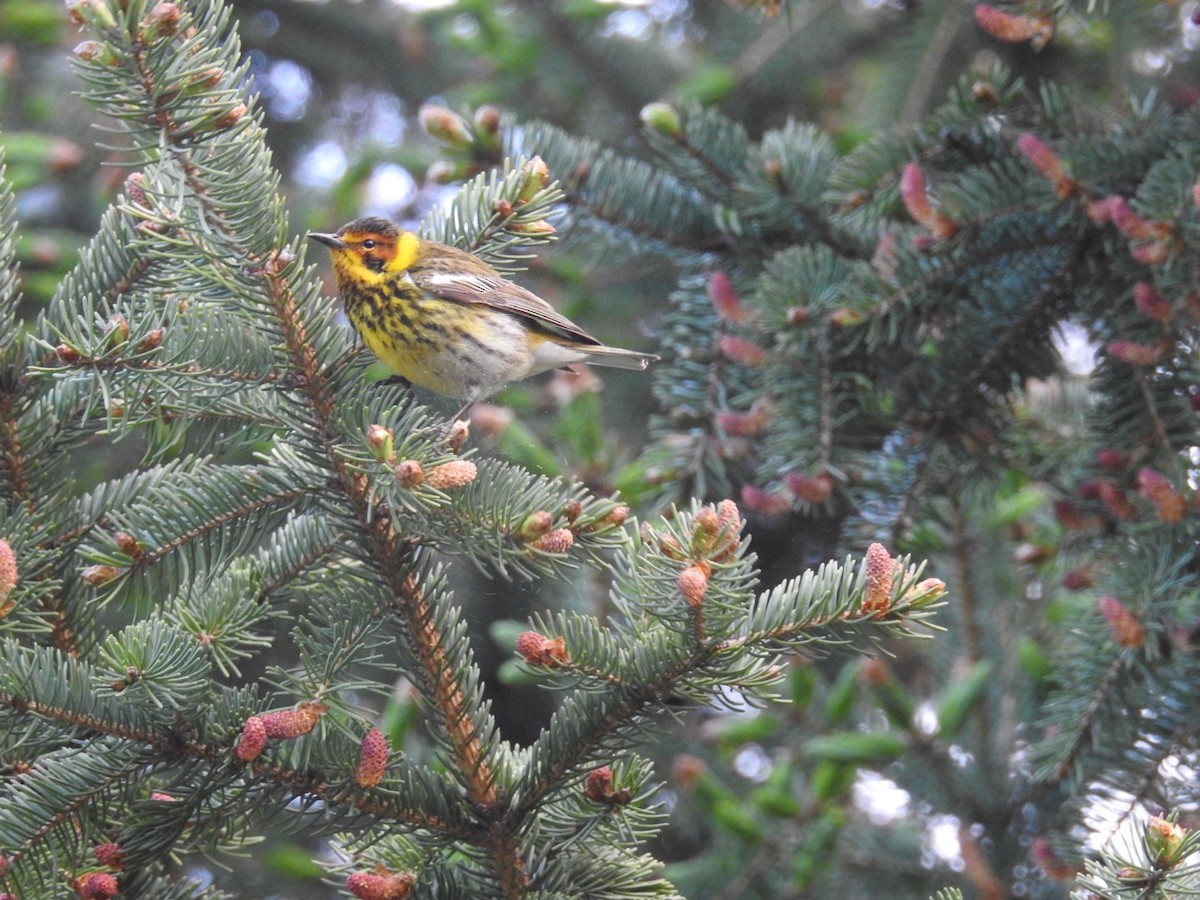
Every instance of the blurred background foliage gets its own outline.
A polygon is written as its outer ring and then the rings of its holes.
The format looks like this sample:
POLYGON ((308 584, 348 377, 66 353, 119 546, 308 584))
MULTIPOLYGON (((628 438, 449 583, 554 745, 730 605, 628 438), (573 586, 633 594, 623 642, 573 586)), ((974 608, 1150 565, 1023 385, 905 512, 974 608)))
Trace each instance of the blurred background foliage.
MULTIPOLYGON (((888 127, 919 122, 963 73, 1003 62, 1030 82, 1052 77, 1098 116, 1150 91, 1180 110, 1200 97, 1195 3, 1112 0, 1104 16, 1064 1, 1055 39, 1042 49, 997 43, 977 28, 970 5, 956 0, 824 0, 798 2, 697 0, 235 0, 235 10, 296 230, 331 230, 359 214, 381 214, 412 225, 452 192, 444 149, 417 125, 420 106, 434 102, 468 114, 488 103, 519 120, 541 119, 631 157, 650 157, 638 116, 650 101, 696 101, 715 106, 756 136, 793 118, 820 126, 843 152, 888 127)), ((1003 601, 1043 590, 1037 548, 1055 527, 1043 500, 1015 482, 1009 494, 975 503, 962 518, 927 524, 925 552, 945 551, 939 575, 993 617, 945 616, 951 635, 930 648, 953 662, 965 640, 976 644, 949 684, 935 679, 952 664, 930 665, 909 647, 891 661, 796 663, 789 682, 793 705, 765 712, 707 710, 675 723, 655 752, 674 815, 655 852, 671 863, 670 876, 688 897, 813 897, 926 896, 947 882, 965 885, 977 896, 1065 896, 1073 871, 1039 840, 1038 808, 1008 778, 1020 722, 1042 697, 1050 670, 1040 635, 1064 614, 1061 602, 1032 624, 1003 601), (1006 693, 980 704, 998 656, 1010 659, 1006 693), (954 740, 934 740, 931 723, 956 725, 954 740), (808 787, 800 800, 791 783, 803 766, 808 787)), ((106 149, 70 68, 75 35, 58 0, 0 0, 0 132, 21 222, 19 254, 27 320, 44 304, 128 175, 106 149)), ((494 451, 542 471, 575 475, 602 493, 619 484, 643 443, 652 404, 649 379, 605 373, 605 381, 554 376, 510 389, 475 422, 494 451)), ((669 253, 601 243, 585 229, 572 228, 521 278, 605 341, 651 349, 658 343, 677 273, 669 253)), ((508 660, 513 622, 542 607, 602 605, 603 585, 472 584, 469 607, 482 665, 499 670, 496 710, 506 736, 535 735, 554 697, 525 687, 508 660)), ((189 866, 192 875, 247 896, 317 897, 310 857, 321 849, 279 842, 259 868, 189 866)), ((753 533, 762 568, 776 581, 840 551, 835 524, 765 516, 753 533)), ((1052 455, 1072 403, 1053 396, 1028 411, 1029 439, 1052 455)), ((77 462, 98 480, 137 464, 141 449, 129 442, 77 462)), ((401 695, 385 714, 394 746, 404 744, 410 709, 401 695)))

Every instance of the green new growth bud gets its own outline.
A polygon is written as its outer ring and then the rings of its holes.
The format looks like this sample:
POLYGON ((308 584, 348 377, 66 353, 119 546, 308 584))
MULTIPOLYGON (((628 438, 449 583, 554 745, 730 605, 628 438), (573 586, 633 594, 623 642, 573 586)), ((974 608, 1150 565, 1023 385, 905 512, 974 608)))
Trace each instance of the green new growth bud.
POLYGON ((392 430, 377 424, 370 424, 366 432, 366 443, 373 457, 380 463, 395 464, 394 437, 392 430))
POLYGON ((74 47, 73 53, 79 59, 86 62, 97 62, 104 66, 117 67, 121 62, 121 58, 108 44, 94 40, 82 41, 74 47))
POLYGON ((550 179, 549 169, 545 162, 539 157, 535 156, 525 162, 521 170, 522 182, 516 201, 517 206, 531 201, 542 190, 546 187, 550 179))
POLYGON ((669 138, 678 139, 684 135, 683 126, 677 112, 667 104, 660 102, 656 102, 645 105, 641 110, 640 117, 645 126, 658 133, 669 138))
POLYGON ((78 25, 85 25, 100 30, 116 28, 116 21, 105 0, 67 0, 66 5, 68 15, 72 22, 78 25))
POLYGON ((83 569, 81 576, 87 583, 93 586, 101 586, 111 581, 119 575, 121 570, 109 565, 93 565, 83 569))
POLYGON ((172 36, 177 32, 181 18, 181 9, 173 2, 162 2, 153 7, 139 24, 140 37, 148 43, 155 43, 163 38, 172 36))
POLYGON ((545 510, 538 510, 528 514, 522 522, 518 530, 519 535, 526 541, 532 541, 549 532, 553 525, 553 516, 545 510))
POLYGON ((515 233, 536 236, 547 235, 556 233, 555 227, 545 220, 541 219, 533 222, 525 223, 517 222, 511 223, 506 226, 508 230, 515 233))
POLYGON ((484 134, 493 135, 498 133, 500 125, 500 113, 494 106, 485 104, 476 109, 473 118, 477 131, 484 134))
POLYGON ((698 511, 693 520, 693 530, 691 544, 692 552, 697 555, 704 555, 714 547, 721 528, 719 514, 713 506, 707 505, 698 511))
POLYGON ((108 321, 106 328, 106 342, 109 349, 115 349, 121 346, 128 340, 129 334, 129 326, 125 317, 119 314, 115 314, 108 321))
POLYGON ((427 134, 452 146, 466 148, 471 145, 472 139, 469 127, 463 118, 449 109, 439 105, 428 104, 421 107, 418 114, 419 122, 427 134))
POLYGON ((498 153, 501 148, 500 128, 501 118, 499 111, 493 106, 485 105, 478 108, 473 115, 473 121, 476 143, 481 150, 490 153, 498 153))
POLYGON ((1175 822, 1153 815, 1146 826, 1146 846, 1159 866, 1169 867, 1178 862, 1178 854, 1188 833, 1175 822))
POLYGON ((457 162, 446 160, 436 160, 428 167, 425 177, 428 182, 439 184, 447 184, 463 180, 471 175, 472 169, 471 163, 465 162, 457 162))

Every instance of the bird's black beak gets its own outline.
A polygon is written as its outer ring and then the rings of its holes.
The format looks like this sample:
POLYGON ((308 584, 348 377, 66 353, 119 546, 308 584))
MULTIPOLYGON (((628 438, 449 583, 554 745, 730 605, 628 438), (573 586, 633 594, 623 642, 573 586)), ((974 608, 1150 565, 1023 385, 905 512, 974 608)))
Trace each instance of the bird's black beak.
POLYGON ((349 246, 335 234, 309 232, 307 236, 311 239, 315 240, 333 249, 345 249, 349 246))

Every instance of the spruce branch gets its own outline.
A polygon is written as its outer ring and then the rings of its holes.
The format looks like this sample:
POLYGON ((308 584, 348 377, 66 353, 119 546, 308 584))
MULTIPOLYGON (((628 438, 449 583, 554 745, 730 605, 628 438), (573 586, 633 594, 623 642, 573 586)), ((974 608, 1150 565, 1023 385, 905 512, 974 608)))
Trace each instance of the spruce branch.
POLYGON ((697 191, 672 177, 664 177, 647 163, 621 156, 593 141, 572 136, 544 122, 517 123, 511 119, 502 119, 501 135, 509 155, 536 154, 562 182, 564 195, 571 207, 617 231, 668 247, 676 247, 693 254, 702 253, 724 243, 697 191))
POLYGON ((550 182, 550 171, 541 159, 534 157, 514 162, 506 159, 501 168, 482 173, 465 184, 447 208, 435 208, 419 228, 423 237, 442 243, 451 243, 486 259, 499 271, 510 273, 523 268, 523 261, 531 257, 530 247, 553 240, 555 230, 549 220, 556 217, 556 207, 564 198, 557 182, 550 182))

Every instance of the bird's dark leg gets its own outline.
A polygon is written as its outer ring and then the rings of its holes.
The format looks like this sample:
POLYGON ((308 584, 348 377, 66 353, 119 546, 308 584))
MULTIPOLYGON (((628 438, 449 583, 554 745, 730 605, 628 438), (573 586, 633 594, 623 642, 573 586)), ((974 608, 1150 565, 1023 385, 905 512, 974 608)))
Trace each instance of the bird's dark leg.
MULTIPOLYGON (((471 385, 467 392, 464 403, 450 418, 441 429, 441 438, 444 440, 451 437, 456 423, 466 417, 471 409, 480 398, 481 392, 477 385, 471 385)), ((465 432, 459 436, 463 441, 467 437, 465 432)))
POLYGON ((447 427, 451 426, 457 421, 467 416, 472 407, 475 405, 476 400, 470 399, 465 402, 464 404, 450 419, 447 427))
POLYGON ((388 385, 386 386, 398 385, 406 387, 410 387, 412 386, 410 381, 399 375, 394 374, 374 383, 377 385, 382 386, 388 385))

